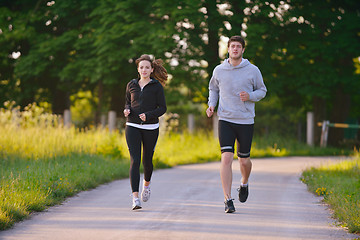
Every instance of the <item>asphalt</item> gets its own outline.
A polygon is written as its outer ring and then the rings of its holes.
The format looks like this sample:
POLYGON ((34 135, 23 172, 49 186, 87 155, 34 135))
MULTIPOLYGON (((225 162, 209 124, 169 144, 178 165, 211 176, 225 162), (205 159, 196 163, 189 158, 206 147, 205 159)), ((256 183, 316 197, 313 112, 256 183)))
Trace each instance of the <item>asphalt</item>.
POLYGON ((151 189, 151 198, 148 202, 142 203, 143 209, 135 211, 131 210, 131 193, 128 179, 115 181, 92 190, 80 193, 74 197, 70 198, 61 205, 52 207, 41 213, 35 213, 28 219, 15 225, 12 229, 0 232, 0 240, 39 240, 43 239, 60 240, 74 239, 79 240, 152 239, 156 240, 169 239, 203 239, 207 240, 218 239, 244 239, 248 240, 257 239, 266 240, 327 239, 357 239, 360 235, 350 234, 331 217, 331 210, 322 202, 322 198, 318 197, 307 191, 306 185, 299 180, 302 170, 308 167, 344 160, 339 158, 315 157, 290 157, 288 158, 275 158, 253 159, 253 170, 250 180, 250 194, 247 203, 240 203, 237 199, 237 189, 240 179, 239 165, 237 161, 233 162, 234 177, 232 190, 235 201, 236 212, 231 214, 225 214, 219 172, 220 162, 175 167, 171 169, 158 170, 153 173, 151 189))

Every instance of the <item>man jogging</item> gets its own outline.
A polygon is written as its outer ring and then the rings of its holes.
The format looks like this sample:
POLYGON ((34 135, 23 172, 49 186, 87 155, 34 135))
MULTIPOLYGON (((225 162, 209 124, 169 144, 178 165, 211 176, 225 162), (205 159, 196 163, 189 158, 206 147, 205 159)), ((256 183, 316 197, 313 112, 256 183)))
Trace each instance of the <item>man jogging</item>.
POLYGON ((232 36, 228 42, 228 48, 229 58, 215 68, 209 83, 209 93, 208 108, 206 111, 208 117, 212 117, 216 105, 219 99, 219 104, 217 113, 219 117, 218 131, 221 150, 221 164, 220 173, 225 201, 225 213, 233 213, 235 210, 231 195, 232 177, 232 165, 234 154, 234 144, 236 139, 237 145, 237 155, 239 160, 241 173, 242 177, 239 189, 239 201, 244 203, 247 199, 249 191, 249 186, 248 182, 251 171, 252 165, 250 158, 250 152, 253 134, 255 111, 255 103, 265 97, 267 90, 260 71, 255 65, 251 64, 248 60, 243 58, 243 54, 245 50, 245 40, 240 36, 232 36))

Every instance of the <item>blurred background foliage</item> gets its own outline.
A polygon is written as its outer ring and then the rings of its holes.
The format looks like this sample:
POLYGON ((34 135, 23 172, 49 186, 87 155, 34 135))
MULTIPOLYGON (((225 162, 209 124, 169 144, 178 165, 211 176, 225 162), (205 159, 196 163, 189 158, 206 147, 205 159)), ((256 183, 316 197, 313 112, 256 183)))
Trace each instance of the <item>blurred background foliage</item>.
MULTIPOLYGON (((195 114, 196 126, 200 129, 211 129, 212 123, 205 115, 209 79, 215 66, 226 58, 226 42, 231 35, 243 35, 247 44, 244 56, 259 67, 262 72, 268 91, 267 97, 257 104, 256 134, 263 136, 274 133, 304 141, 306 129, 306 111, 314 112, 316 122, 321 121, 359 123, 360 112, 360 2, 356 0, 338 1, 334 0, 314 1, 287 0, 283 1, 249 0, 244 1, 232 0, 183 0, 179 1, 157 0, 142 1, 138 0, 63 0, 59 1, 39 0, 0 0, 0 102, 13 101, 22 109, 34 102, 44 105, 51 113, 63 114, 65 109, 71 109, 74 124, 78 127, 97 126, 101 120, 101 116, 111 110, 117 112, 120 122, 125 122, 122 118, 125 88, 128 81, 138 76, 134 60, 145 52, 163 60, 170 76, 169 82, 165 89, 169 112, 176 115, 179 125, 175 130, 182 131, 189 113, 195 114)), ((348 144, 358 146, 358 132, 355 128, 350 135, 342 129, 331 128, 328 144, 339 146, 348 144)), ((316 128, 315 143, 319 142, 321 128, 316 128)))

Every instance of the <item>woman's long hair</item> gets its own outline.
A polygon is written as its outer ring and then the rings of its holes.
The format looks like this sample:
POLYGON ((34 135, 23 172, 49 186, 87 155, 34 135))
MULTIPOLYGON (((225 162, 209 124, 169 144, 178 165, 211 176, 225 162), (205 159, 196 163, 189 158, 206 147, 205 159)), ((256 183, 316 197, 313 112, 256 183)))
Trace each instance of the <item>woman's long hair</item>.
POLYGON ((138 69, 138 67, 139 63, 144 60, 148 61, 151 63, 151 67, 154 69, 150 76, 154 78, 160 82, 164 87, 168 78, 167 70, 163 67, 163 61, 160 59, 151 60, 151 58, 149 55, 143 54, 145 55, 141 55, 135 62, 138 69))

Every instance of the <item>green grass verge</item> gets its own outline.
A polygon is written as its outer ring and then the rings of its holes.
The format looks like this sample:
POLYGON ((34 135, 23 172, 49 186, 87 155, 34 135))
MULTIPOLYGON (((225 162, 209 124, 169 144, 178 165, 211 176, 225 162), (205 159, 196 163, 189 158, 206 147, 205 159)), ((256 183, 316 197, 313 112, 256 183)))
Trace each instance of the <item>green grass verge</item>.
MULTIPOLYGON (((157 145, 153 161, 160 165, 169 166, 173 166, 182 164, 199 163, 211 161, 219 161, 221 154, 218 139, 214 137, 212 132, 199 132, 192 134, 185 132, 181 134, 177 133, 168 133, 160 136, 157 145)), ((354 150, 347 149, 311 147, 304 143, 299 143, 296 139, 292 139, 276 135, 270 135, 272 136, 261 137, 255 136, 252 143, 251 154, 251 158, 270 157, 301 156, 328 156, 349 155, 354 154, 354 150)))
POLYGON ((128 161, 96 155, 88 155, 70 154, 65 156, 43 159, 31 160, 33 159, 24 159, 14 156, 2 156, 0 160, 1 164, 0 173, 1 177, 0 182, 0 229, 6 229, 12 226, 16 222, 22 220, 28 216, 31 212, 44 210, 48 206, 58 204, 66 198, 84 190, 96 187, 100 184, 128 176, 128 161))
POLYGON ((335 156, 344 155, 346 156, 355 154, 353 153, 355 152, 351 149, 336 148, 332 147, 323 148, 316 146, 313 147, 308 145, 305 143, 301 143, 297 140, 292 138, 275 134, 271 134, 263 137, 255 136, 254 137, 251 150, 251 157, 274 157, 297 156, 335 156))
POLYGON ((352 233, 360 233, 360 156, 355 159, 348 161, 344 161, 338 164, 328 165, 316 168, 309 169, 303 172, 302 181, 308 185, 309 190, 320 196, 323 196, 324 202, 330 205, 333 212, 334 217, 340 221, 341 225, 347 228, 352 233))

